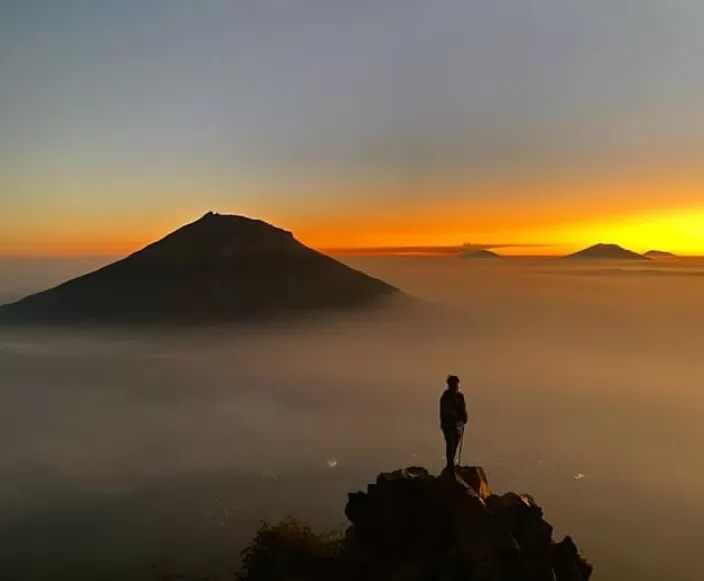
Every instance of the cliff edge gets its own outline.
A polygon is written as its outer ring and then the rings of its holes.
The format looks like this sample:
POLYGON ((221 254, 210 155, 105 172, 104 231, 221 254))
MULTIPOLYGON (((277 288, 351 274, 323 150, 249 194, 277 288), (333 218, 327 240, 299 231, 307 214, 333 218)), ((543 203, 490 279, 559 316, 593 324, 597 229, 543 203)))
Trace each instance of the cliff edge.
POLYGON ((457 478, 445 473, 435 477, 423 468, 412 467, 381 475, 363 492, 350 493, 345 512, 351 524, 341 537, 313 535, 308 528, 289 521, 275 527, 262 529, 253 543, 244 552, 244 567, 240 579, 250 581, 276 579, 362 581, 588 581, 593 567, 582 557, 570 536, 558 542, 553 539, 553 528, 544 518, 542 510, 530 496, 512 493, 497 495, 492 493, 484 472, 481 467, 458 467, 457 478))

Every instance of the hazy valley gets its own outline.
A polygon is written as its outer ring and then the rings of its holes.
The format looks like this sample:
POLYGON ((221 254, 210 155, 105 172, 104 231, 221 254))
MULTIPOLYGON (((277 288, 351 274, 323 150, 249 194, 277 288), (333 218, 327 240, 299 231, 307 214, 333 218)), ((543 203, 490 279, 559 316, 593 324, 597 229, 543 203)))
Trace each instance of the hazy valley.
MULTIPOLYGON (((322 527, 342 525, 345 493, 363 485, 380 470, 415 464, 440 469, 443 442, 437 426, 437 400, 446 372, 461 374, 471 413, 463 460, 485 466, 494 488, 530 491, 542 503, 558 530, 575 536, 603 580, 699 579, 698 539, 704 534, 704 506, 699 489, 704 472, 699 446, 704 433, 701 421, 703 372, 699 354, 704 334, 704 264, 695 260, 640 264, 574 264, 534 259, 471 263, 454 258, 345 258, 347 263, 447 309, 430 319, 425 312, 391 309, 286 326, 246 327, 159 334, 0 330, 0 461, 3 470, 0 539, 6 550, 3 566, 11 579, 80 579, 110 578, 153 579, 164 573, 221 573, 236 566, 238 544, 249 538, 260 519, 276 519, 291 513, 322 527)), ((53 282, 41 262, 18 273, 14 264, 3 262, 0 292, 10 294, 34 281, 53 282)), ((86 263, 54 265, 56 277, 82 273, 86 263)))

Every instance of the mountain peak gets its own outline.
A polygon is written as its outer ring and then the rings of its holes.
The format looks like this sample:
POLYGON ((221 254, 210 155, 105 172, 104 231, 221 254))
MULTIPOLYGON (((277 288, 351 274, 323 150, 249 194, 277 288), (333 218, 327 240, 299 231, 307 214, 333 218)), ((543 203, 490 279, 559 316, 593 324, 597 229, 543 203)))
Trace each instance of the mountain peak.
POLYGON ((599 243, 594 245, 573 254, 566 256, 567 259, 593 259, 616 260, 648 260, 648 258, 642 255, 626 249, 616 244, 610 243, 599 243))
POLYGON ((462 251, 459 257, 465 259, 496 259, 503 258, 502 256, 490 250, 481 248, 471 248, 462 251))
POLYGON ((212 211, 208 211, 199 219, 192 223, 211 226, 215 224, 227 225, 233 228, 239 226, 237 225, 255 224, 276 230, 283 230, 260 219, 248 217, 243 215, 231 214, 222 214, 212 211))
POLYGON ((199 219, 178 229, 160 240, 148 246, 132 256, 165 258, 169 256, 181 261, 202 259, 210 261, 240 255, 252 255, 269 253, 300 251, 307 248, 293 238, 292 233, 260 220, 236 215, 227 215, 208 212, 199 219))
POLYGON ((390 295, 401 294, 396 288, 351 268, 302 244, 290 232, 256 219, 208 212, 199 219, 182 227, 122 260, 48 290, 0 308, 0 321, 43 323, 92 323, 143 324, 212 323, 273 317, 296 312, 364 307, 390 295))

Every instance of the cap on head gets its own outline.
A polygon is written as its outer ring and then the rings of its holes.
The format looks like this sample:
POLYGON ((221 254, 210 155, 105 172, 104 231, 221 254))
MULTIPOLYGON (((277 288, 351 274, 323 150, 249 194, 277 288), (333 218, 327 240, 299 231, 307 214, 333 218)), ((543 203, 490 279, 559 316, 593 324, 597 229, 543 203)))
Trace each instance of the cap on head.
POLYGON ((455 387, 459 385, 460 381, 459 377, 455 375, 449 375, 447 378, 447 385, 451 387, 455 387))

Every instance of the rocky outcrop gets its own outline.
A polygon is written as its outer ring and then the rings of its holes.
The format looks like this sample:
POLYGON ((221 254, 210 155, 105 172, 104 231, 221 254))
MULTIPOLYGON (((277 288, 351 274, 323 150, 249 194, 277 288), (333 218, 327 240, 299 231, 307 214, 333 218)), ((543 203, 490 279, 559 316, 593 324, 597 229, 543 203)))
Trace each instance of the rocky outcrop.
POLYGON ((593 568, 584 560, 570 537, 558 542, 553 541, 553 528, 543 517, 543 511, 530 496, 512 493, 497 495, 492 493, 483 470, 478 467, 463 467, 458 469, 457 478, 445 473, 436 478, 423 468, 414 467, 379 476, 366 492, 350 493, 345 512, 351 523, 346 535, 347 571, 351 579, 414 581, 446 580, 489 581, 587 581, 593 568))

